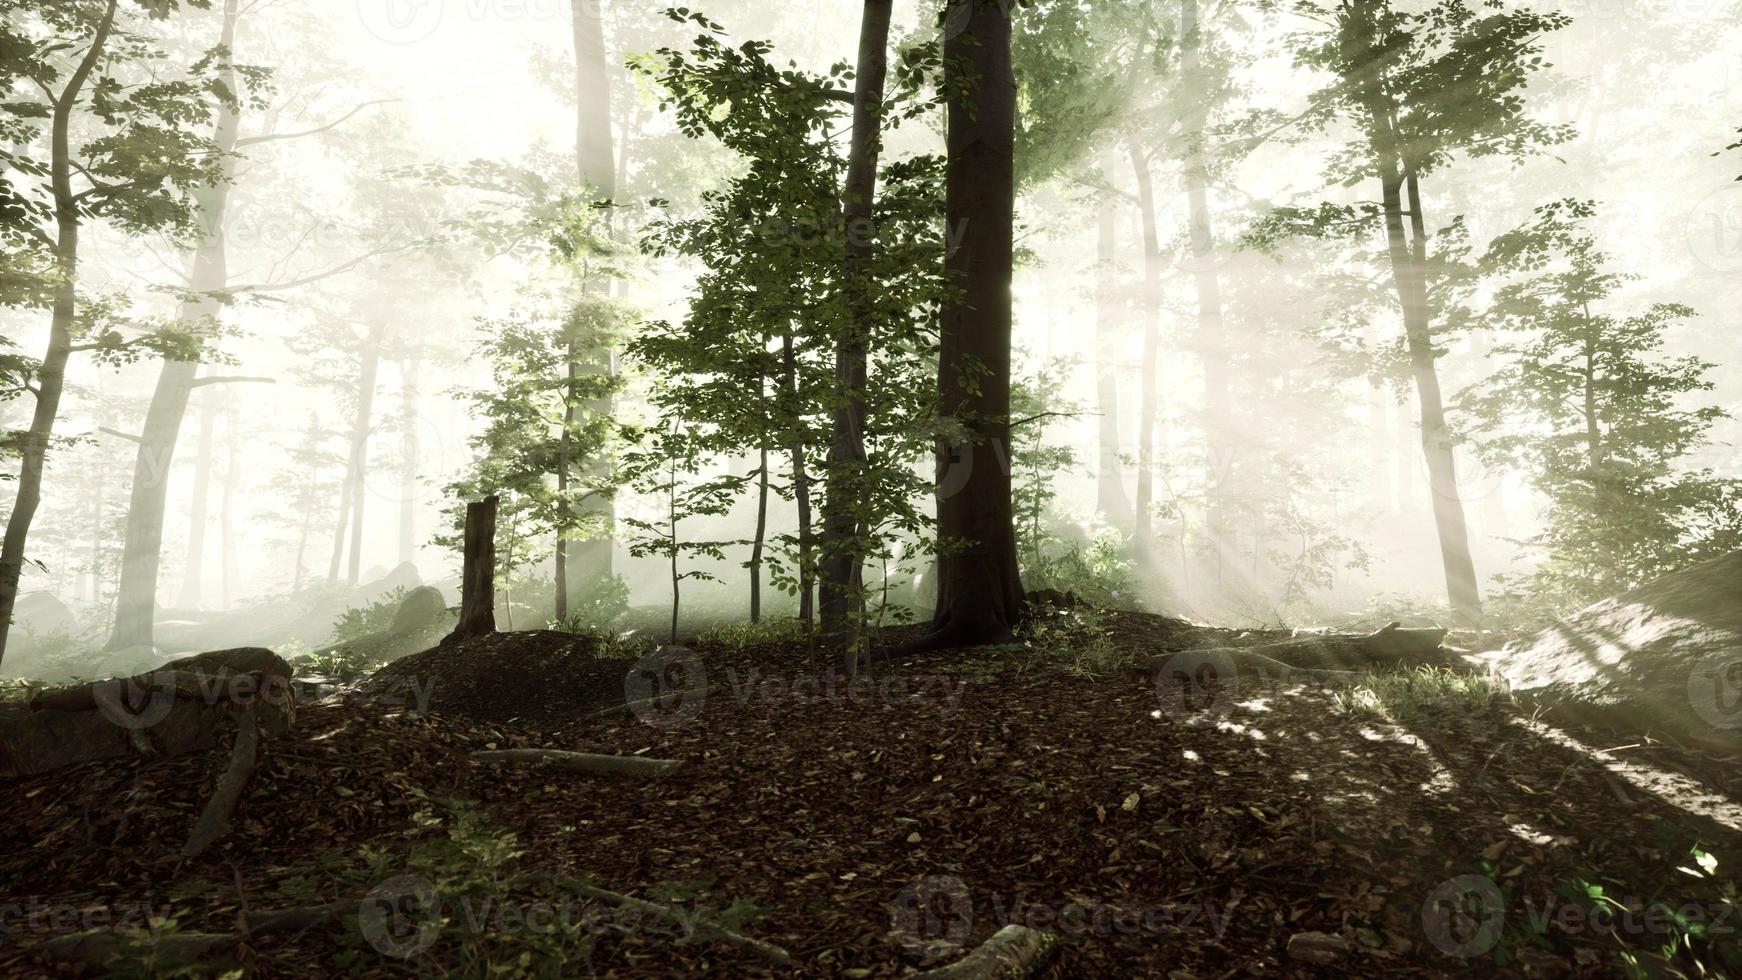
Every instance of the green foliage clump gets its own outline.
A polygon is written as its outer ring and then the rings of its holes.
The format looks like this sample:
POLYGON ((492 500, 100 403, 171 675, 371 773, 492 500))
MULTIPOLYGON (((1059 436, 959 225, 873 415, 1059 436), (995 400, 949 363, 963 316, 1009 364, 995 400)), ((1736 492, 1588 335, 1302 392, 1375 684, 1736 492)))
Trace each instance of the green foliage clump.
POLYGON ((330 643, 342 644, 387 631, 408 590, 400 585, 384 593, 374 601, 361 606, 347 608, 334 623, 330 643))
POLYGON ((717 643, 737 652, 753 645, 804 643, 809 639, 809 632, 802 620, 791 618, 772 618, 756 623, 743 622, 715 625, 704 630, 696 637, 700 642, 717 643))
POLYGON ((1022 569, 1023 583, 1031 590, 1050 590, 1073 594, 1080 600, 1093 606, 1110 609, 1137 608, 1140 600, 1135 563, 1126 537, 1116 530, 1105 529, 1087 542, 1074 542, 1065 547, 1042 553, 1037 561, 1029 560, 1022 569))
POLYGON ((1143 651, 1116 644, 1106 614, 1086 607, 1037 613, 1022 629, 1018 637, 1042 660, 1059 665, 1068 672, 1087 677, 1099 677, 1137 666, 1145 657, 1143 651))
POLYGON ((1592 203, 1565 199, 1538 208, 1531 222, 1494 240, 1480 263, 1500 281, 1484 319, 1507 338, 1494 352, 1503 362, 1487 379, 1462 393, 1465 426, 1475 448, 1490 465, 1523 470, 1547 501, 1543 530, 1529 542, 1543 558, 1530 591, 1562 612, 1636 586, 1678 568, 1742 548, 1742 482, 1684 465, 1689 453, 1709 443, 1709 430, 1728 415, 1721 408, 1691 404, 1690 397, 1715 387, 1706 376, 1714 365, 1697 357, 1665 355, 1666 336, 1695 312, 1681 304, 1659 303, 1629 315, 1613 311, 1617 292, 1635 276, 1617 273, 1586 225, 1597 213, 1592 203))

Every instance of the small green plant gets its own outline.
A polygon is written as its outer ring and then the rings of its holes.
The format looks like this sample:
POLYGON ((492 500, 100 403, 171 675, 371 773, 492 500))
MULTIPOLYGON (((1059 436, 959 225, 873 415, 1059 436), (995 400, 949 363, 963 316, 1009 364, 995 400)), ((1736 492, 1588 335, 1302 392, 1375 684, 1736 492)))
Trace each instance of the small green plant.
POLYGON ((1086 543, 1072 543, 1063 551, 1043 553, 1038 563, 1032 562, 1023 568, 1022 575, 1026 587, 1035 590, 1051 590, 1073 594, 1082 601, 1105 608, 1136 608, 1140 603, 1134 563, 1128 543, 1120 532, 1108 529, 1101 532, 1086 543))
POLYGON ((371 673, 378 663, 367 654, 347 645, 311 652, 298 662, 303 674, 348 680, 371 673))
POLYGON ((740 652, 749 647, 767 644, 804 643, 808 640, 804 622, 795 618, 766 619, 759 623, 740 622, 711 626, 698 635, 698 641, 721 644, 735 652, 740 652))
POLYGON ((1080 607, 1035 616, 1022 630, 1020 637, 1032 652, 1047 661, 1059 664, 1070 673, 1091 677, 1100 677, 1135 666, 1142 656, 1139 651, 1119 646, 1114 640, 1105 615, 1090 608, 1080 607))
POLYGON ((388 630, 397 611, 409 590, 402 586, 386 592, 375 601, 362 606, 349 608, 335 621, 330 642, 336 644, 346 643, 388 630))
POLYGON ((653 641, 633 630, 622 631, 606 630, 592 625, 582 617, 576 616, 562 622, 551 622, 547 627, 553 630, 590 638, 594 641, 594 656, 599 659, 617 660, 622 659, 634 660, 650 652, 654 646, 653 641))
POLYGON ((1335 710, 1347 716, 1367 715, 1402 724, 1418 721, 1430 722, 1449 713, 1468 715, 1485 711, 1506 699, 1506 693, 1487 677, 1434 666, 1421 667, 1373 674, 1360 686, 1332 693, 1335 710))

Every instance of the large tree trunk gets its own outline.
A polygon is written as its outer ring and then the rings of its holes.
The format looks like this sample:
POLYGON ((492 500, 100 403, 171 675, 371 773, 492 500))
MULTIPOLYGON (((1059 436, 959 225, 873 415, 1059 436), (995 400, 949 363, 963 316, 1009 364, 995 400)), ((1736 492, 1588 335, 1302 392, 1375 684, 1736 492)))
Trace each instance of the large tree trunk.
POLYGON ((197 609, 202 599, 205 534, 214 450, 216 407, 208 403, 201 406, 195 456, 195 467, 183 579, 177 606, 184 609, 197 609))
MULTIPOLYGON (((106 648, 114 650, 151 645, 169 473, 198 368, 197 362, 166 361, 162 365, 139 439, 130 496, 116 604, 116 619, 106 648)), ((177 313, 182 323, 200 323, 217 316, 221 305, 215 295, 227 286, 227 255, 222 232, 230 187, 230 167, 226 164, 223 180, 196 190, 193 197, 199 213, 200 235, 191 262, 189 281, 192 294, 177 313)), ((214 140, 220 151, 231 152, 237 143, 239 117, 228 105, 220 104, 214 140)), ((233 52, 239 0, 226 0, 220 42, 226 51, 233 52)), ((203 547, 203 526, 190 525, 190 547, 203 547)), ((237 77, 228 59, 223 68, 225 83, 234 91, 237 77)))
POLYGON ((1137 184, 1144 250, 1144 281, 1142 304, 1144 323, 1136 496, 1134 502, 1134 551, 1140 563, 1152 570, 1157 558, 1154 550, 1152 515, 1154 470, 1153 449, 1155 444, 1159 397, 1158 390, 1162 259, 1156 220, 1153 182, 1147 157, 1134 141, 1130 147, 1130 156, 1137 184))
POLYGON ((946 273, 956 291, 943 306, 940 318, 939 394, 941 414, 964 429, 966 440, 939 446, 938 534, 941 539, 959 544, 940 555, 934 632, 918 645, 940 647, 1008 642, 1025 611, 1015 539, 1009 456, 1013 253, 1015 84, 1011 63, 1009 7, 994 0, 951 0, 947 13, 946 69, 950 96, 947 125, 946 227, 960 242, 946 257, 946 273))
POLYGON ((87 51, 67 81, 54 107, 51 122, 51 179, 57 228, 54 257, 58 279, 54 290, 48 345, 36 375, 36 401, 30 425, 19 448, 20 462, 15 500, 0 549, 0 658, 3 658, 23 570, 28 532, 40 502, 43 471, 64 384, 65 369, 72 351, 71 330, 77 315, 76 281, 79 249, 80 216, 72 187, 73 165, 70 148, 71 111, 100 57, 113 29, 118 0, 109 0, 87 51))
POLYGON ((881 114, 887 68, 887 50, 893 0, 864 0, 855 81, 854 120, 843 199, 846 239, 844 279, 851 317, 837 348, 836 373, 837 387, 823 516, 823 555, 821 581, 821 624, 824 643, 843 644, 850 640, 850 613, 864 549, 859 533, 858 505, 864 500, 867 349, 873 314, 871 271, 876 243, 873 213, 881 139, 881 114))
POLYGON ((480 501, 467 503, 463 536, 462 598, 460 616, 455 628, 443 642, 455 642, 495 632, 494 608, 495 604, 494 576, 496 563, 494 542, 499 497, 492 495, 480 501))
POLYGON ((1211 474, 1206 521, 1219 569, 1226 532, 1225 502, 1235 470, 1225 427, 1230 417, 1231 400, 1219 276, 1216 268, 1213 220, 1207 201, 1208 161, 1203 143, 1208 105, 1208 86, 1203 76, 1198 0, 1181 0, 1181 28, 1182 74, 1187 93, 1183 179, 1188 202, 1193 277, 1198 301, 1198 329, 1197 346, 1202 363, 1205 391, 1204 433, 1211 474))
POLYGON ((1099 193, 1096 269, 1096 314, 1095 359, 1096 364, 1099 458, 1097 473, 1097 509, 1103 517, 1117 527, 1129 528, 1133 515, 1132 504, 1125 490, 1120 460, 1118 378, 1117 368, 1120 344, 1119 307, 1117 296, 1117 195, 1112 186, 1113 158, 1109 156, 1101 163, 1102 178, 1110 185, 1099 193))

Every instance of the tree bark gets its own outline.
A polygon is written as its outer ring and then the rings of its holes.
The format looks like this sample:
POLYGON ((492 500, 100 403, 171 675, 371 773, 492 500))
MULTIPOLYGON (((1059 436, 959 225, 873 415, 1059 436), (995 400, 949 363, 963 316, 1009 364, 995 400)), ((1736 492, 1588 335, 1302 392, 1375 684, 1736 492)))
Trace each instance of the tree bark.
POLYGON ((498 496, 492 495, 480 501, 467 503, 464 532, 461 611, 456 627, 443 642, 452 643, 495 632, 494 610, 495 606, 494 574, 495 570, 495 550, 494 543, 498 496))
POLYGON ((1158 387, 1161 298, 1161 255, 1155 209, 1154 187, 1147 156, 1134 141, 1129 150, 1137 185, 1144 247, 1144 283, 1142 297, 1144 325, 1138 447, 1138 468, 1134 509, 1134 551, 1141 564, 1152 565, 1156 560, 1152 527, 1154 467, 1153 450, 1155 444, 1159 397, 1158 387))
MULTIPOLYGON (((162 536, 170 469, 199 366, 196 362, 166 361, 162 364, 138 443, 127 518, 116 603, 116 618, 106 648, 112 651, 153 644, 156 593, 161 562, 162 536)), ((218 315, 221 305, 215 295, 227 286, 227 255, 223 232, 232 168, 226 163, 223 180, 197 189, 193 196, 199 215, 200 235, 191 260, 189 283, 193 295, 179 307, 178 318, 185 323, 201 323, 218 315)), ((230 153, 236 146, 240 117, 229 106, 220 103, 214 141, 220 150, 230 153)), ((239 0, 225 0, 220 42, 226 51, 233 53, 239 0)), ((194 593, 198 591, 199 564, 191 549, 204 547, 203 513, 199 522, 190 525, 190 569, 194 593)), ((225 83, 234 91, 237 77, 227 56, 221 71, 225 83)), ((196 507, 203 511, 204 500, 196 497, 196 507)), ((209 484, 195 488, 202 495, 209 484)))
POLYGON ((64 384, 65 369, 73 348, 71 331, 77 316, 76 280, 79 250, 80 215, 72 187, 73 165, 70 146, 71 112, 103 52, 114 25, 119 0, 109 0, 93 35, 91 45, 70 76, 54 105, 51 120, 51 179, 57 228, 53 255, 58 279, 53 293, 50 332, 47 349, 36 374, 36 401, 30 427, 22 440, 15 501, 0 549, 0 658, 3 658, 22 576, 28 532, 40 502, 43 471, 64 384))
POLYGON ((1013 257, 1015 84, 1011 63, 1011 24, 1009 7, 994 0, 950 0, 945 55, 948 91, 946 190, 946 227, 960 242, 946 256, 946 275, 956 290, 941 309, 938 383, 941 413, 966 435, 953 446, 941 439, 938 451, 938 534, 952 544, 939 556, 938 594, 932 632, 907 650, 1009 642, 1025 611, 1014 528, 1009 451, 1013 257))
POLYGON ((855 81, 853 126, 842 205, 846 243, 843 276, 850 314, 836 353, 836 391, 823 518, 823 557, 821 567, 821 632, 824 643, 842 646, 850 640, 854 588, 863 559, 857 510, 864 500, 867 352, 874 310, 871 275, 876 248, 876 232, 873 216, 881 141, 882 106, 887 70, 887 51, 893 0, 864 0, 855 81))

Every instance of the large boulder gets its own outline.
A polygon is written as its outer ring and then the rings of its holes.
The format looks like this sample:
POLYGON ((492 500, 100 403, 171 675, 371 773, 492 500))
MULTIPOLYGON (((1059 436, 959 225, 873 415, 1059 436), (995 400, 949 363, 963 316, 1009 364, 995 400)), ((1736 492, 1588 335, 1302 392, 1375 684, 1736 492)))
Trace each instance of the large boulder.
POLYGON ((25 631, 37 634, 52 634, 70 632, 76 624, 74 615, 68 606, 53 594, 45 591, 36 591, 23 594, 17 599, 13 614, 15 623, 25 631))
POLYGON ((425 585, 413 589, 401 602, 392 620, 388 632, 396 634, 405 634, 423 629, 439 622, 445 622, 448 616, 448 608, 442 593, 434 587, 425 585))
POLYGON ((1492 663, 1513 690, 1557 710, 1644 731, 1663 731, 1683 739, 1726 748, 1742 748, 1742 556, 1741 552, 1674 572, 1627 593, 1593 604, 1533 637, 1510 643, 1492 663))

